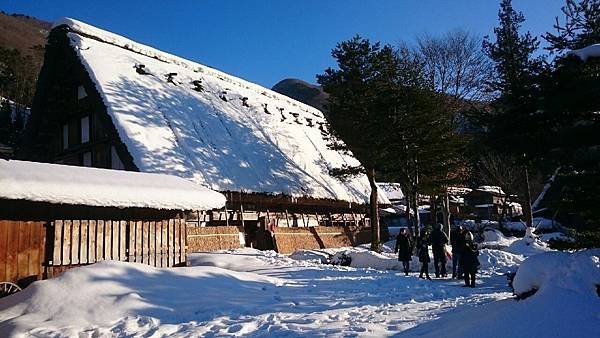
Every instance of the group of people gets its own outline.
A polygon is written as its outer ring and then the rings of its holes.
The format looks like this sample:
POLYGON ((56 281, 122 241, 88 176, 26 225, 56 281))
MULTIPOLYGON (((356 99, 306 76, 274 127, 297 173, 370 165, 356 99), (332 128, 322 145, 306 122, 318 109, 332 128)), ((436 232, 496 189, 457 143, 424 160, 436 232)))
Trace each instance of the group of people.
MULTIPOLYGON (((423 231, 416 242, 417 255, 421 264, 421 268, 419 278, 431 280, 429 273, 429 263, 432 261, 429 253, 429 245, 432 248, 434 267, 436 278, 443 278, 447 277, 446 265, 447 259, 451 257, 452 261, 452 278, 464 279, 466 287, 475 287, 476 272, 479 266, 479 262, 478 258, 479 252, 477 246, 474 242, 472 233, 466 230, 461 226, 457 226, 450 234, 450 241, 447 235, 443 232, 441 224, 436 224, 432 232, 423 231), (447 252, 446 246, 450 242, 452 249, 452 253, 447 252)), ((405 275, 408 275, 410 270, 410 262, 412 258, 413 246, 411 238, 406 228, 402 228, 396 239, 395 253, 398 253, 398 260, 402 262, 405 275)))

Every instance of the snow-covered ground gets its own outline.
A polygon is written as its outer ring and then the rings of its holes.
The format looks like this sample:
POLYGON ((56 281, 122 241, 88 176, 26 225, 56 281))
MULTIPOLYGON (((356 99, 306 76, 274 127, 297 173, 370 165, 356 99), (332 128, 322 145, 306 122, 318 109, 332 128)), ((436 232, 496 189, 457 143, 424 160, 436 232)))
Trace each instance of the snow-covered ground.
POLYGON ((591 251, 572 255, 553 252, 533 256, 537 260, 530 264, 525 260, 528 253, 521 254, 492 249, 483 249, 480 258, 482 265, 477 288, 463 288, 461 281, 446 279, 420 280, 414 272, 408 277, 397 271, 398 265, 393 253, 372 254, 363 248, 302 251, 286 257, 273 252, 248 249, 190 255, 187 268, 158 269, 134 263, 102 262, 91 266, 70 270, 58 278, 34 283, 23 291, 0 301, 0 336, 68 336, 91 337, 110 336, 143 337, 250 336, 412 336, 451 337, 474 336, 532 337, 567 336, 600 332, 600 298, 593 295, 593 283, 598 277, 598 271, 588 271, 583 279, 576 276, 584 270, 600 269, 599 251, 591 251), (504 273, 516 270, 521 263, 530 267, 518 272, 515 282, 523 290, 534 286, 541 291, 525 300, 515 300, 504 273), (351 255, 354 266, 345 267, 320 263, 330 260, 341 252, 351 255), (556 276, 570 272, 575 275, 560 285, 556 276), (375 265, 378 269, 354 267, 375 265), (563 263, 559 270, 554 264, 559 261, 563 263))

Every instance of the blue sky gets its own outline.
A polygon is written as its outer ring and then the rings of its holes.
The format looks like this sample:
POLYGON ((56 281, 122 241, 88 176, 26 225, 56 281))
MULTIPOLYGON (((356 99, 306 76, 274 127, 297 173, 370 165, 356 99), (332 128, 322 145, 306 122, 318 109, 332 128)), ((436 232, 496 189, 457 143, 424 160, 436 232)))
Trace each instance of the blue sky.
MULTIPOLYGON (((337 42, 350 38, 357 33, 373 40, 394 44, 402 40, 411 43, 417 34, 437 34, 457 28, 463 28, 481 36, 492 33, 497 21, 499 1, 485 0, 336 0, 238 0, 157 1, 125 0, 118 1, 0 0, 0 10, 10 13, 22 13, 53 21, 64 16, 69 16, 138 41, 269 87, 284 78, 293 77, 314 83, 316 74, 335 64, 329 53, 337 42)), ((565 0, 513 0, 513 6, 524 13, 527 19, 525 28, 536 35, 549 31, 565 0)))

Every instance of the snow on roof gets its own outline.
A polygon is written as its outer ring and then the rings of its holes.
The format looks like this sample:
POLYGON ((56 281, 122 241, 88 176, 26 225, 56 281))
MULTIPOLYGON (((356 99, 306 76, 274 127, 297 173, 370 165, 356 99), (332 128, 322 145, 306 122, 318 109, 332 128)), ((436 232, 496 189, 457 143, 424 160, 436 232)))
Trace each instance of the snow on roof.
POLYGON ((465 187, 459 187, 451 186, 447 188, 447 190, 448 194, 453 195, 465 195, 471 192, 472 190, 472 189, 465 187))
POLYGON ((587 61, 588 58, 595 57, 600 57, 600 44, 593 44, 583 48, 575 50, 569 51, 568 54, 570 54, 574 55, 578 57, 583 61, 587 61))
POLYGON ((480 191, 492 193, 503 195, 505 195, 501 187, 497 186, 493 186, 484 185, 480 186, 475 190, 480 191))
POLYGON ((186 178, 215 190, 275 193, 318 198, 328 198, 363 203, 368 201, 370 189, 365 175, 343 182, 329 175, 330 169, 360 163, 353 157, 327 148, 329 134, 321 111, 260 86, 191 61, 186 60, 72 19, 66 18, 56 22, 55 27, 68 25, 71 44, 96 86, 121 139, 126 145, 140 171, 171 174, 186 178), (201 81, 202 91, 195 90, 192 81, 201 81), (147 75, 139 74, 141 64, 147 75))
POLYGON ((389 200, 400 200, 405 198, 405 197, 401 188, 401 185, 398 183, 380 182, 382 183, 377 183, 378 188, 380 192, 386 196, 389 200))
POLYGON ((224 195, 175 176, 166 175, 81 167, 12 160, 0 160, 0 199, 23 200, 61 204, 81 205, 105 207, 134 207, 173 210, 205 210, 224 207, 226 199, 224 195))

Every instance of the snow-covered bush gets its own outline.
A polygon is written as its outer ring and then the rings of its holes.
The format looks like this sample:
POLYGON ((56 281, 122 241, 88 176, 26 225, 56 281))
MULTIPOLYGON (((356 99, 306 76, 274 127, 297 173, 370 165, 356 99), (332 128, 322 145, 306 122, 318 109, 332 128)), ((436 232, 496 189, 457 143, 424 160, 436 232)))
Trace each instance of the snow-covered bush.
POLYGON ((344 252, 339 252, 334 255, 331 259, 331 264, 335 265, 346 266, 350 266, 352 262, 352 258, 348 251, 342 251, 344 252))
POLYGON ((361 248, 352 248, 342 251, 340 251, 334 254, 331 260, 332 264, 345 266, 349 266, 357 268, 371 268, 379 270, 400 270, 401 264, 397 259, 372 251, 361 248))
POLYGON ((297 250, 291 254, 289 258, 300 261, 305 261, 318 263, 323 264, 330 264, 332 256, 324 251, 314 250, 297 250))
POLYGON ((598 297, 597 289, 600 284, 600 248, 572 253, 562 252, 550 252, 533 256, 525 260, 518 269, 513 281, 514 293, 522 299, 533 294, 537 297, 551 297, 555 298, 566 297, 571 297, 577 294, 587 297, 598 297))

